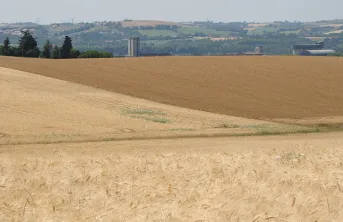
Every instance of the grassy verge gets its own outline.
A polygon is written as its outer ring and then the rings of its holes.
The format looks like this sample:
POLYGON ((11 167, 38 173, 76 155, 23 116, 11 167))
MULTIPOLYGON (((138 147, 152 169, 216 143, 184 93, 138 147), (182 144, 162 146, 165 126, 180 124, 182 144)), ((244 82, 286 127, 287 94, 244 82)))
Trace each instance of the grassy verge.
POLYGON ((164 117, 168 114, 166 113, 158 110, 146 109, 126 109, 122 111, 124 115, 128 115, 133 118, 142 119, 153 122, 165 124, 170 122, 170 120, 164 117))
MULTIPOLYGON (((304 134, 319 133, 326 133, 333 132, 324 128, 318 127, 309 127, 307 128, 298 128, 279 130, 268 130, 262 129, 258 131, 254 132, 246 133, 230 133, 224 132, 214 133, 200 133, 195 135, 193 134, 183 134, 167 135, 163 136, 159 135, 143 136, 138 136, 116 137, 108 137, 89 139, 69 140, 41 141, 8 141, 8 143, 2 144, 0 142, 0 147, 10 145, 18 145, 41 144, 47 144, 70 143, 88 143, 120 141, 150 140, 173 139, 180 139, 203 138, 219 138, 242 137, 267 136, 290 135, 304 134)), ((192 131, 194 130, 188 129, 174 129, 170 131, 192 131)))
POLYGON ((122 113, 129 115, 150 115, 148 116, 157 115, 168 115, 165 113, 157 110, 145 109, 126 109, 122 111, 124 112, 122 113))
POLYGON ((170 122, 170 120, 165 118, 152 117, 138 116, 131 116, 134 118, 142 119, 153 122, 158 123, 160 123, 165 124, 170 122))

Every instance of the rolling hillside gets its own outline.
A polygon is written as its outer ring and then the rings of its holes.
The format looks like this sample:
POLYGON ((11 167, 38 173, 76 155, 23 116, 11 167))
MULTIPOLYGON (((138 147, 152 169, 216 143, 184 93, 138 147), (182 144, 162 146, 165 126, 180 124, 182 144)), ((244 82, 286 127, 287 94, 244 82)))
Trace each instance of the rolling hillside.
POLYGON ((310 132, 314 130, 309 127, 301 127, 242 118, 215 114, 166 105, 90 87, 24 72, 0 67, 0 93, 1 97, 0 112, 2 119, 0 123, 0 145, 60 143, 105 141, 178 138, 220 137, 238 135, 251 135, 266 132, 276 133, 306 131, 310 132))

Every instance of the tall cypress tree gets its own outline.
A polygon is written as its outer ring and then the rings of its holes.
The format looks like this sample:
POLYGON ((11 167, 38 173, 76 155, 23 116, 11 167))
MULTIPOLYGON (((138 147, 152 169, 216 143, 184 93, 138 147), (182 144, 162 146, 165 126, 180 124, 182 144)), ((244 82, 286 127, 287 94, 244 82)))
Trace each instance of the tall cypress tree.
POLYGON ((52 56, 52 45, 50 41, 51 40, 47 40, 43 48, 42 56, 45 58, 51 58, 52 56))
POLYGON ((68 36, 65 36, 65 39, 61 49, 61 57, 62 59, 66 59, 70 57, 71 50, 73 49, 72 43, 72 39, 68 36))
POLYGON ((10 37, 6 37, 6 40, 5 38, 4 43, 2 49, 2 55, 6 56, 10 56, 12 55, 11 50, 10 43, 11 45, 9 38, 10 37))
POLYGON ((56 44, 55 47, 53 49, 52 54, 52 58, 55 59, 59 59, 60 57, 60 53, 61 51, 60 46, 59 48, 56 44))
POLYGON ((40 53, 40 51, 37 46, 38 46, 37 42, 35 39, 27 29, 26 31, 22 31, 22 36, 19 41, 19 48, 21 51, 21 56, 24 57, 39 57, 40 53))

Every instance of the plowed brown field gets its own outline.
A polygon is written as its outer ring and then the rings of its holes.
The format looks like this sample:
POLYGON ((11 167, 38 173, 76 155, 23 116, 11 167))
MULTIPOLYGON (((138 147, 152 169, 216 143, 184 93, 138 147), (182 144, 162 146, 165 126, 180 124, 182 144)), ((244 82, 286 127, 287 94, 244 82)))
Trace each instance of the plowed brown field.
POLYGON ((59 79, 88 85, 124 94, 167 104, 235 116, 254 118, 293 118, 339 116, 343 116, 343 59, 339 58, 287 57, 173 57, 109 59, 87 60, 53 60, 10 58, 0 57, 0 66, 16 69, 59 79))

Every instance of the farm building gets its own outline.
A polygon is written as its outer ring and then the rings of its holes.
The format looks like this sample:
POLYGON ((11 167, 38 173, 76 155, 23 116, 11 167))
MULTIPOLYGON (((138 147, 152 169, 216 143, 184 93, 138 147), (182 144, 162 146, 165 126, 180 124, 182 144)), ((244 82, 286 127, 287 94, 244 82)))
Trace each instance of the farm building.
POLYGON ((264 55, 263 52, 263 46, 260 45, 255 47, 255 51, 253 52, 243 52, 236 54, 238 55, 253 56, 260 56, 264 55))
POLYGON ((293 55, 301 55, 307 50, 323 50, 324 48, 324 42, 318 42, 314 44, 301 44, 293 45, 293 55))
POLYGON ((327 49, 329 50, 307 50, 303 51, 301 55, 310 56, 325 56, 335 53, 335 51, 333 50, 327 49))
POLYGON ((322 41, 314 44, 298 45, 293 45, 293 53, 294 55, 313 56, 326 56, 330 54, 335 53, 335 51, 331 49, 324 49, 324 42, 322 41))

